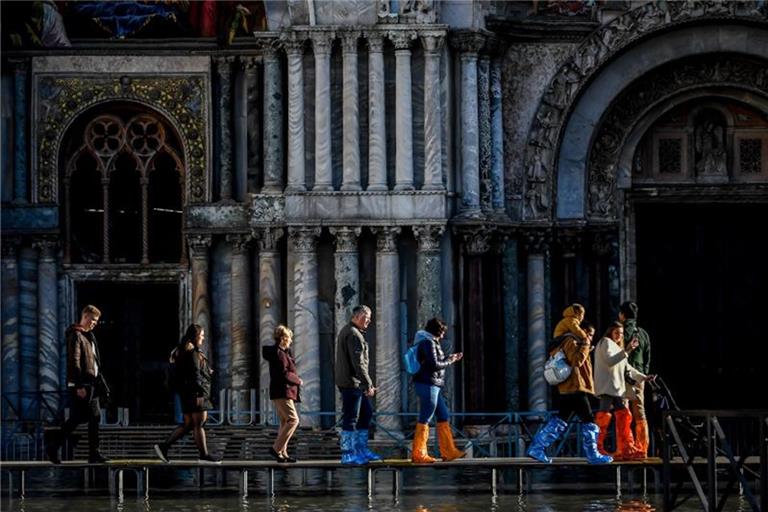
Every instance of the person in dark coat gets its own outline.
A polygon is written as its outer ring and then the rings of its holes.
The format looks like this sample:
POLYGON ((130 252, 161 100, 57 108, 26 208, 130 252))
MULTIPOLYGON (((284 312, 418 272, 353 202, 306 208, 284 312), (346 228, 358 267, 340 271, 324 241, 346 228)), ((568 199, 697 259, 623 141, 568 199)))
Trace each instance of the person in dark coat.
POLYGON ((299 418, 296 410, 295 403, 300 402, 300 387, 303 383, 302 379, 297 375, 295 360, 290 347, 293 341, 293 333, 287 326, 279 325, 275 328, 273 337, 276 344, 264 346, 262 350, 263 358, 269 363, 270 381, 270 397, 280 418, 280 424, 277 437, 269 452, 279 463, 296 462, 295 458, 289 456, 287 450, 288 444, 292 436, 299 425, 299 418))
POLYGON ((101 313, 99 309, 92 305, 88 305, 82 310, 80 322, 71 326, 66 330, 67 353, 67 384, 70 395, 71 414, 68 420, 64 422, 58 435, 51 432, 46 449, 49 460, 56 464, 60 463, 59 450, 63 443, 70 438, 76 427, 82 423, 88 422, 89 455, 88 459, 90 463, 103 463, 109 461, 99 453, 99 425, 101 417, 100 398, 104 398, 105 386, 100 386, 99 382, 104 382, 100 370, 100 360, 98 346, 93 330, 98 323, 101 313))
POLYGON ((207 420, 207 411, 212 408, 211 397, 211 383, 213 371, 210 367, 207 358, 201 350, 205 335, 203 328, 196 324, 191 324, 175 349, 171 352, 170 363, 173 369, 172 374, 172 384, 176 392, 180 394, 184 421, 171 434, 165 442, 154 445, 154 451, 161 460, 168 463, 168 452, 171 446, 190 431, 192 431, 198 449, 200 462, 221 463, 221 457, 209 453, 204 425, 207 420))
POLYGON ((448 329, 443 319, 433 318, 426 323, 425 329, 416 332, 414 344, 418 344, 417 359, 420 364, 419 371, 414 375, 413 379, 420 404, 420 412, 412 447, 412 461, 416 463, 429 463, 437 461, 429 455, 427 447, 429 432, 429 423, 432 417, 436 415, 438 439, 442 460, 448 461, 463 457, 466 453, 456 448, 449 422, 449 411, 441 392, 444 385, 444 374, 447 367, 462 359, 463 353, 456 353, 446 356, 440 344, 448 329))

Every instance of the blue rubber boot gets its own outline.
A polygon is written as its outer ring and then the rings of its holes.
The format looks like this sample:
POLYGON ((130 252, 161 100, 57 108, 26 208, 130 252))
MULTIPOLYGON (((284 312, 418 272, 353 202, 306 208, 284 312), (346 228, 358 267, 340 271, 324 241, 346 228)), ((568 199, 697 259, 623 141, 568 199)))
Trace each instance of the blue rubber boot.
POLYGON ((597 439, 600 429, 596 423, 586 423, 582 425, 582 446, 587 460, 589 464, 606 464, 612 462, 613 458, 608 455, 604 455, 599 452, 597 448, 597 439))
POLYGON ((541 462, 547 463, 551 463, 552 459, 548 457, 545 450, 566 430, 567 423, 558 417, 553 415, 549 420, 537 433, 531 445, 527 451, 527 455, 541 462))
POLYGON ((356 431, 348 431, 342 430, 340 435, 341 459, 342 464, 367 464, 367 459, 360 456, 356 448, 356 431))
POLYGON ((366 462, 375 461, 373 462, 384 460, 381 456, 371 451, 368 446, 369 434, 369 430, 355 430, 356 438, 355 437, 356 442, 355 446, 359 457, 366 459, 366 462))

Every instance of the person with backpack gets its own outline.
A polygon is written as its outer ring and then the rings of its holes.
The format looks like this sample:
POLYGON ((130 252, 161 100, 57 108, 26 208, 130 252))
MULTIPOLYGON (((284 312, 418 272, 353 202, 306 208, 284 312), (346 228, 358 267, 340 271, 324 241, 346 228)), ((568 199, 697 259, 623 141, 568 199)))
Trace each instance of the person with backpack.
POLYGON ((446 368, 462 359, 463 354, 459 352, 446 356, 440 344, 448 330, 445 322, 438 317, 428 320, 423 330, 417 331, 413 345, 417 347, 416 356, 419 366, 418 370, 413 376, 413 380, 420 404, 420 411, 412 446, 412 463, 432 463, 437 460, 430 456, 427 448, 429 433, 429 423, 432 417, 436 415, 438 440, 442 461, 448 461, 463 457, 465 453, 456 447, 448 420, 449 412, 444 398, 441 393, 444 383, 444 376, 446 368))
POLYGON ((208 360, 201 350, 205 334, 204 330, 199 324, 191 324, 170 356, 172 368, 171 377, 172 384, 181 397, 183 416, 183 423, 174 430, 165 442, 154 445, 154 451, 163 462, 169 462, 168 453, 171 446, 192 430, 198 450, 200 462, 221 463, 221 457, 209 453, 204 425, 207 420, 207 411, 212 408, 211 397, 211 383, 213 372, 209 365, 208 360))
POLYGON ((594 388, 592 368, 590 357, 591 344, 595 331, 595 327, 588 323, 584 323, 579 328, 585 335, 584 340, 569 332, 555 339, 550 355, 562 349, 568 363, 572 369, 570 375, 557 385, 560 396, 560 407, 557 415, 551 417, 547 423, 539 430, 527 451, 528 456, 545 463, 551 463, 552 459, 546 453, 546 448, 553 444, 566 430, 568 421, 573 413, 582 421, 581 432, 582 447, 589 464, 604 464, 612 462, 612 457, 598 453, 597 438, 600 431, 591 410, 589 396, 594 395, 594 388))

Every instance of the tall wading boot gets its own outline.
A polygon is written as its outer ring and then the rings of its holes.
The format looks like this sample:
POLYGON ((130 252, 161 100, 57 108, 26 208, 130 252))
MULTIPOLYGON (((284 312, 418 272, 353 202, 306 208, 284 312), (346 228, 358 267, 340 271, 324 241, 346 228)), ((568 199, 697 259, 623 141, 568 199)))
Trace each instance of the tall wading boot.
POLYGON ((367 464, 367 459, 360 457, 355 446, 355 431, 350 431, 342 430, 340 436, 341 460, 341 464, 367 464))
POLYGON ((412 463, 433 463, 437 460, 429 455, 428 450, 429 427, 428 424, 417 423, 414 435, 412 449, 412 463))
POLYGON ((643 458, 647 458, 649 446, 649 430, 647 420, 643 419, 635 420, 635 445, 639 452, 642 454, 643 458))
POLYGON ((606 412, 600 411, 595 414, 595 423, 599 428, 599 433, 597 439, 597 448, 598 452, 604 455, 612 455, 609 451, 605 449, 604 444, 611 421, 612 415, 610 412, 606 412))
POLYGON ((458 449, 455 445, 453 436, 450 425, 446 420, 442 422, 437 422, 437 427, 438 441, 442 460, 447 462, 453 460, 464 457, 465 452, 458 449))
POLYGON ((538 432, 534 438, 531 445, 526 452, 528 456, 545 463, 551 463, 552 459, 548 457, 545 451, 552 443, 560 437, 567 427, 567 423, 558 417, 553 415, 549 420, 538 432))
POLYGON ((614 459, 618 461, 635 460, 644 458, 643 454, 636 448, 631 427, 632 416, 628 409, 623 408, 615 411, 617 439, 617 449, 614 455, 614 459))
POLYGON ((355 431, 355 447, 358 455, 361 459, 364 458, 368 462, 376 462, 384 460, 381 456, 371 451, 368 446, 369 436, 369 430, 365 429, 366 430, 359 430, 355 431))
POLYGON ((583 423, 581 432, 582 438, 582 445, 585 456, 589 464, 606 464, 612 462, 613 458, 610 456, 599 453, 597 445, 597 440, 600 429, 597 424, 593 423, 583 423))

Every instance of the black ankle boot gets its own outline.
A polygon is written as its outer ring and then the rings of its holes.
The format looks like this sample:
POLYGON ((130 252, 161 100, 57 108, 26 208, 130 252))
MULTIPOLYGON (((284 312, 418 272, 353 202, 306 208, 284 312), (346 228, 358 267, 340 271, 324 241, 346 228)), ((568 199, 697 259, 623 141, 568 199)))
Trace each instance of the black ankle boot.
POLYGON ((288 462, 286 459, 275 450, 271 447, 269 449, 269 454, 279 463, 283 463, 288 462))

